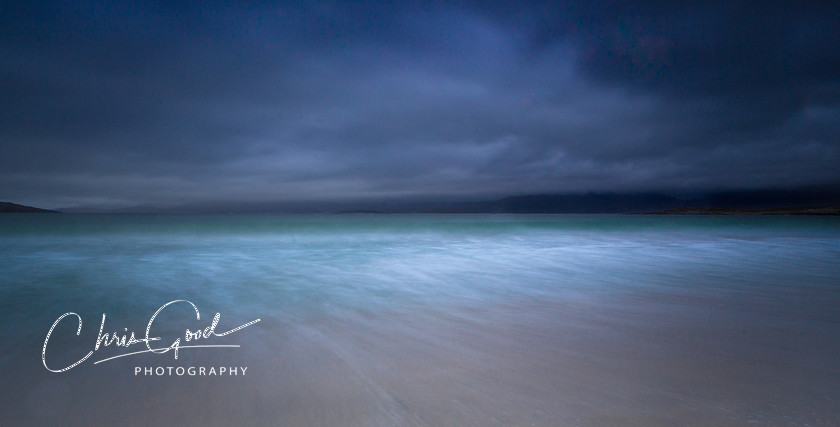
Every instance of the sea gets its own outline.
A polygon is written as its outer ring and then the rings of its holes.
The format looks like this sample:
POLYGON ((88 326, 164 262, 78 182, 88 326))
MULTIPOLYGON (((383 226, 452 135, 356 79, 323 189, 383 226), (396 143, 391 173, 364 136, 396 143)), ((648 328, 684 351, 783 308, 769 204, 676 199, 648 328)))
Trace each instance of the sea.
POLYGON ((2 214, 0 226, 0 425, 59 425, 515 426, 840 425, 840 218, 804 216, 358 214, 291 215, 2 214))

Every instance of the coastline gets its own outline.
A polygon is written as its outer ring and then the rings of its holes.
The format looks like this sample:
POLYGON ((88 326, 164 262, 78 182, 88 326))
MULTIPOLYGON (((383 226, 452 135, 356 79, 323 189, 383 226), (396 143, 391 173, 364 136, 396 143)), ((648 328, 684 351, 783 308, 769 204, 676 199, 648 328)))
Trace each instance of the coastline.
POLYGON ((840 215, 840 206, 834 205, 828 206, 810 206, 780 207, 757 209, 725 208, 679 208, 639 213, 645 215, 797 215, 820 216, 835 216, 840 215))

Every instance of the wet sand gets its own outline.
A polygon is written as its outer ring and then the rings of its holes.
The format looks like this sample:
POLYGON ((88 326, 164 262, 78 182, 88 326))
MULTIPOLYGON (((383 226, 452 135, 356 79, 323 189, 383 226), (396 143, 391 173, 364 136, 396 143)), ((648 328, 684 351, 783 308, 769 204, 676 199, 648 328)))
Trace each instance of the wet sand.
POLYGON ((227 425, 235 423, 267 425, 640 425, 835 425, 840 422, 836 402, 840 401, 837 339, 840 326, 820 317, 804 321, 779 306, 684 297, 650 300, 648 294, 561 301, 528 301, 455 311, 432 311, 397 314, 369 313, 351 317, 299 319, 277 316, 264 319, 265 324, 251 332, 239 350, 182 351, 178 362, 165 355, 144 355, 77 369, 63 376, 25 369, 12 376, 30 382, 24 403, 5 392, 3 414, 8 423, 131 424, 180 424, 227 425), (244 377, 133 376, 133 366, 249 366, 244 377))

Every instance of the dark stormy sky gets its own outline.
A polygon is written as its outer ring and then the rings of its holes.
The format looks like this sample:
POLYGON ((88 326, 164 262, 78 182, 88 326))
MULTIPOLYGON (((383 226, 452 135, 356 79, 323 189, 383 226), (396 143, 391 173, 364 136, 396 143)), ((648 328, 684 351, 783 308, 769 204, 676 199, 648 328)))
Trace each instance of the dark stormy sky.
POLYGON ((670 194, 840 183, 840 6, 837 2, 641 1, 631 3, 607 1, 513 1, 364 3, 312 2, 241 2, 3 1, 0 13, 0 200, 51 207, 263 201, 442 198, 479 200, 514 194, 661 191, 670 194))

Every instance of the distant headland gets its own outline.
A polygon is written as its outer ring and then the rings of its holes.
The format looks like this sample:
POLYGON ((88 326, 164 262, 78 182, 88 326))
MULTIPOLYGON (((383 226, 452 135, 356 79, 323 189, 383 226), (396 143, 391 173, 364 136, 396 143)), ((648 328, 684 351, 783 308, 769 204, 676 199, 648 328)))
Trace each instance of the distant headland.
POLYGON ((659 211, 645 212, 642 214, 663 215, 840 215, 840 206, 836 205, 834 206, 813 206, 779 207, 759 209, 723 208, 681 208, 667 209, 659 211))
POLYGON ((8 202, 0 202, 0 213, 60 213, 57 211, 44 209, 22 205, 17 204, 8 202))

